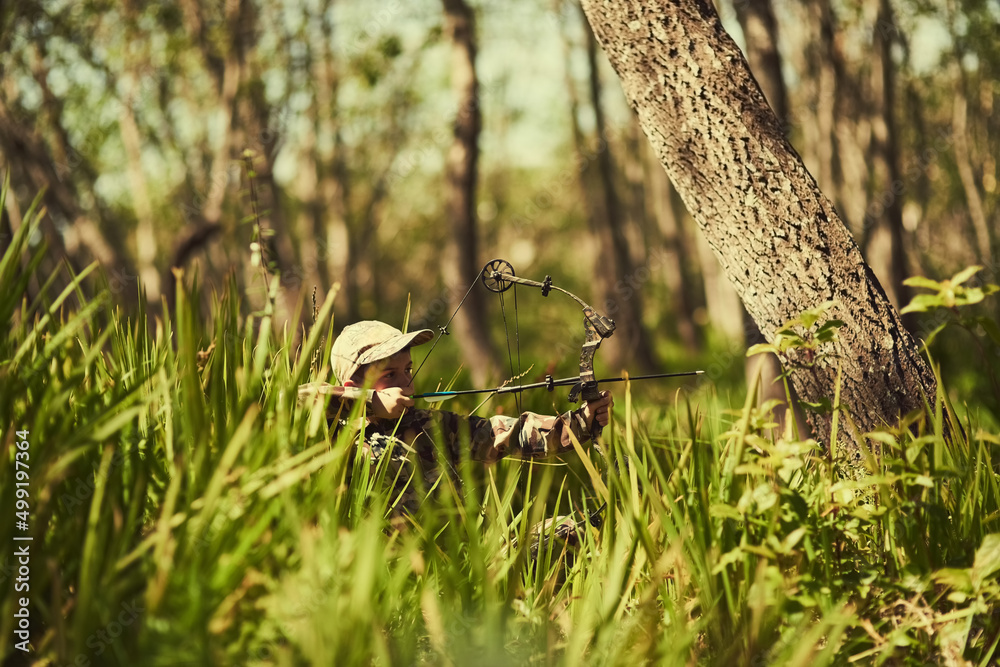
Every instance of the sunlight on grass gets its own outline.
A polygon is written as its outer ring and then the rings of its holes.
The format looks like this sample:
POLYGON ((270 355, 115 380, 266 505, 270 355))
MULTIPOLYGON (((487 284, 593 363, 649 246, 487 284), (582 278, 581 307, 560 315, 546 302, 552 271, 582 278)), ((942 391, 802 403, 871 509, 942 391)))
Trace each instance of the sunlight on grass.
MULTIPOLYGON (((0 311, 12 325, 2 339, 1 423, 30 430, 35 559, 32 572, 33 640, 41 664, 73 664, 81 655, 92 664, 211 665, 353 664, 827 665, 855 661, 898 664, 988 664, 1000 640, 1000 491, 996 466, 1000 436, 958 419, 942 392, 926 414, 909 415, 901 426, 867 435, 871 448, 860 468, 815 441, 774 438, 769 413, 747 405, 729 416, 716 400, 678 396, 675 405, 633 407, 634 387, 622 388, 602 454, 586 446, 557 466, 507 460, 485 471, 470 463, 461 467, 463 494, 446 481, 405 530, 390 529, 384 467, 369 471, 353 453, 356 442, 328 434, 322 403, 297 402, 297 385, 319 380, 330 350, 328 326, 273 328, 270 309, 245 317, 233 283, 204 319, 188 295, 198 287, 181 282, 170 322, 123 316, 104 295, 88 300, 74 286, 53 297, 44 289, 27 294, 36 264, 25 245, 36 214, 30 211, 1 263, 0 311), (557 514, 582 520, 577 549, 531 533, 531 527, 557 514)), ((14 506, 13 464, 0 468, 3 507, 14 506)), ((5 574, 2 629, 10 638, 15 603, 5 574)), ((329 322, 334 293, 319 308, 318 322, 329 322)), ((0 541, 12 544, 13 524, 4 521, 0 541)), ((13 461, 13 433, 5 433, 5 450, 13 461)))

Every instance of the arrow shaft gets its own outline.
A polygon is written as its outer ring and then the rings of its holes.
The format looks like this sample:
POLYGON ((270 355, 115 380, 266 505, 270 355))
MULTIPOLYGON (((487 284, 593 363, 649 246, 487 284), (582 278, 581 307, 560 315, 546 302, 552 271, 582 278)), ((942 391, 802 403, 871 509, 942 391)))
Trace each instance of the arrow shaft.
MULTIPOLYGON (((411 398, 425 398, 480 394, 485 393, 495 393, 499 394, 516 393, 532 389, 545 388, 551 388, 557 386, 568 386, 576 384, 581 381, 578 376, 528 384, 481 389, 455 390, 436 392, 431 392, 415 395, 411 398)), ((691 376, 700 375, 705 371, 698 370, 685 372, 653 374, 624 378, 620 377, 599 379, 598 383, 606 383, 691 376)))

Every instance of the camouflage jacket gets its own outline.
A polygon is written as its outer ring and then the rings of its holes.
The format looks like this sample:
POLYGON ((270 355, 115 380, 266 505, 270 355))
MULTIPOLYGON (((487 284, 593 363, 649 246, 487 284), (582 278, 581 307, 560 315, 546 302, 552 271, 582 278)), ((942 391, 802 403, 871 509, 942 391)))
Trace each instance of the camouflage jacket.
MULTIPOLYGON (((457 466, 465 455, 469 460, 490 463, 509 456, 524 459, 545 459, 573 449, 573 436, 581 443, 589 441, 590 437, 581 408, 555 417, 526 412, 517 417, 499 415, 488 418, 476 416, 462 416, 452 412, 422 409, 410 409, 398 420, 367 419, 351 429, 364 430, 362 450, 371 475, 381 464, 386 466, 383 480, 392 487, 392 505, 389 512, 394 521, 415 512, 421 501, 442 482, 442 469, 446 470, 457 488, 462 486, 457 466)), ((350 427, 346 420, 334 418, 330 425, 337 430, 350 427)), ((337 399, 333 399, 330 414, 335 415, 338 411, 337 399)), ((347 415, 348 409, 342 409, 339 416, 347 415)))

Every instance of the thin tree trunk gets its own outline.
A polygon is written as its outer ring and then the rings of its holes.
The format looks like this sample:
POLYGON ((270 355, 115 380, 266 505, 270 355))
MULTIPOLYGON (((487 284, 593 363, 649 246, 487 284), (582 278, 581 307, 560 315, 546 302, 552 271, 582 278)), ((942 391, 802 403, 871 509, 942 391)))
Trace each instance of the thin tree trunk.
MULTIPOLYGON (((448 185, 447 206, 451 230, 442 267, 445 281, 450 287, 452 309, 457 308, 468 284, 482 267, 478 253, 476 211, 476 190, 478 174, 478 141, 481 125, 476 69, 475 23, 472 10, 464 0, 442 0, 446 16, 446 30, 452 42, 452 88, 459 104, 454 123, 454 139, 447 156, 446 177, 448 185)), ((454 322, 458 340, 465 360, 470 369, 473 382, 481 386, 496 374, 499 364, 496 352, 490 342, 485 315, 485 305, 480 291, 474 290, 462 308, 458 309, 454 322)))
POLYGON ((786 122, 788 117, 788 101, 781 69, 781 59, 778 49, 778 30, 771 0, 755 0, 751 2, 738 1, 734 3, 738 20, 744 34, 747 52, 746 57, 754 76, 760 85, 771 108, 780 121, 786 122))
MULTIPOLYGON (((721 24, 713 6, 705 0, 663 5, 645 1, 588 0, 584 6, 589 20, 612 63, 654 149, 763 334, 772 340, 779 327, 805 310, 834 300, 829 315, 845 322, 836 341, 824 345, 819 357, 806 350, 790 348, 782 361, 792 369, 791 379, 801 398, 812 403, 833 397, 839 378, 842 400, 860 433, 852 433, 858 446, 865 443, 861 435, 924 407, 923 397, 936 395, 934 376, 861 256, 858 246, 789 143, 738 49, 721 24)), ((812 414, 813 432, 822 438, 830 432, 830 415, 812 414)))
POLYGON ((128 173, 134 210, 136 214, 137 222, 135 233, 136 259, 138 275, 149 302, 155 304, 160 302, 161 285, 160 276, 155 264, 157 249, 153 212, 146 179, 141 160, 141 151, 142 141, 132 106, 132 96, 121 105, 119 120, 121 135, 129 166, 128 173))
POLYGON ((744 325, 744 311, 739 295, 729 280, 708 237, 703 234, 696 237, 695 243, 702 276, 708 320, 715 333, 723 337, 729 347, 744 343, 746 336, 744 325))
POLYGON ((231 135, 234 153, 230 158, 242 161, 250 150, 256 179, 260 225, 264 237, 258 240, 267 251, 267 258, 281 275, 283 289, 276 295, 279 316, 291 317, 299 301, 301 281, 295 259, 294 249, 289 232, 282 201, 282 190, 274 178, 272 146, 266 142, 271 111, 264 93, 257 52, 257 39, 260 27, 257 7, 249 0, 238 0, 238 13, 230 20, 231 49, 239 60, 240 87, 231 135))
POLYGON ((341 179, 345 171, 342 158, 343 148, 339 133, 338 114, 339 73, 332 47, 334 28, 330 15, 331 2, 324 2, 313 22, 319 25, 311 45, 314 54, 310 80, 315 94, 313 125, 312 157, 315 165, 316 188, 308 200, 312 217, 313 233, 320 242, 316 251, 317 270, 325 290, 329 289, 336 275, 343 275, 347 264, 347 183, 341 179))
MULTIPOLYGON (((580 100, 576 84, 568 66, 573 56, 569 37, 564 32, 563 36, 564 72, 569 105, 569 120, 579 179, 580 195, 591 237, 595 242, 596 249, 592 254, 594 261, 599 263, 607 254, 605 245, 600 242, 601 228, 598 218, 601 204, 598 200, 597 188, 593 187, 591 166, 592 152, 580 124, 580 100)), ((594 274, 593 287, 594 297, 601 305, 599 311, 604 312, 603 305, 609 302, 613 295, 613 281, 609 271, 599 270, 594 274)), ((597 150, 607 150, 607 142, 598 145, 597 150)), ((557 0, 556 5, 558 14, 560 5, 557 0)), ((608 342, 609 347, 614 338, 608 342)), ((578 247, 578 252, 583 249, 578 247)))
POLYGON ((992 245, 989 224, 986 217, 982 198, 975 180, 968 137, 967 118, 968 105, 964 85, 964 75, 958 73, 953 104, 953 113, 952 134, 957 168, 966 199, 979 261, 986 265, 992 265, 992 245))
POLYGON ((680 223, 680 219, 673 207, 673 187, 648 142, 643 140, 642 152, 648 193, 646 200, 651 209, 651 215, 656 222, 660 240, 658 244, 664 248, 663 259, 658 263, 673 303, 672 311, 678 336, 689 352, 697 352, 700 347, 698 332, 694 324, 694 308, 691 294, 693 282, 690 265, 691 257, 680 223))
MULTIPOLYGON (((45 190, 44 203, 50 214, 41 218, 40 228, 51 244, 57 256, 66 257, 75 271, 79 272, 92 261, 96 260, 107 266, 121 266, 126 273, 131 267, 106 240, 96 223, 78 209, 76 191, 71 180, 60 175, 60 166, 53 162, 37 129, 18 122, 0 96, 0 146, 8 166, 13 172, 12 183, 25 183, 33 194, 45 190), (68 223, 63 233, 53 224, 54 217, 68 223)), ((53 265, 42 267, 50 271, 57 267, 53 265)))
POLYGON ((834 164, 834 148, 836 100, 838 99, 837 60, 830 57, 834 41, 832 8, 826 0, 821 0, 809 6, 808 12, 819 15, 818 19, 811 22, 817 29, 816 48, 809 49, 815 85, 815 96, 814 100, 816 125, 815 150, 819 168, 817 179, 820 188, 825 192, 836 192, 836 178, 834 164))
MULTIPOLYGON (((199 100, 189 99, 193 108, 211 108, 219 110, 226 121, 223 127, 223 137, 215 143, 215 148, 208 160, 209 168, 201 182, 193 184, 197 195, 192 206, 185 209, 185 218, 189 221, 172 253, 172 259, 161 284, 169 307, 174 303, 176 286, 172 269, 181 266, 197 251, 223 231, 235 235, 235 229, 226 230, 228 222, 222 217, 222 209, 228 185, 234 172, 231 166, 233 140, 231 128, 235 120, 237 95, 242 74, 240 59, 235 48, 230 47, 223 53, 216 53, 215 46, 207 37, 199 6, 194 0, 181 0, 181 7, 187 31, 198 46, 207 71, 213 76, 219 95, 212 105, 201 104, 199 100)), ((238 24, 240 2, 228 2, 225 6, 225 18, 230 27, 238 24)))
POLYGON ((601 246, 595 273, 609 272, 615 280, 605 302, 610 306, 599 310, 616 320, 617 328, 611 347, 611 364, 624 369, 632 365, 655 373, 658 365, 651 342, 642 321, 642 296, 640 288, 633 288, 635 274, 624 229, 625 217, 615 180, 615 168, 611 154, 610 140, 604 114, 597 58, 597 44, 589 25, 585 25, 587 37, 588 84, 598 140, 604 146, 596 155, 597 173, 601 196, 597 219, 601 246))
POLYGON ((874 197, 869 206, 864 224, 869 233, 865 237, 866 257, 885 288, 890 301, 898 308, 909 303, 909 288, 902 283, 909 275, 904 246, 901 201, 903 182, 899 165, 895 118, 895 66, 892 60, 892 36, 896 29, 889 0, 880 0, 873 36, 876 61, 872 69, 872 143, 871 160, 873 175, 874 197))
POLYGON ((123 7, 125 19, 124 23, 126 32, 133 36, 126 47, 123 82, 125 89, 125 98, 119 102, 119 129, 128 165, 128 176, 133 207, 137 223, 134 232, 135 256, 140 286, 153 308, 157 309, 160 303, 161 287, 160 275, 156 266, 157 244, 154 222, 154 213, 146 176, 142 163, 142 147, 143 141, 135 113, 135 106, 143 102, 141 94, 146 58, 141 52, 141 32, 137 24, 137 8, 128 2, 123 7))
MULTIPOLYGON (((0 148, 13 172, 12 185, 25 183, 32 195, 45 190, 44 202, 50 214, 41 218, 40 229, 56 251, 54 262, 44 258, 38 275, 54 271, 65 256, 76 272, 95 260, 107 267, 116 267, 120 277, 133 276, 131 263, 122 247, 106 236, 98 222, 101 216, 99 198, 94 197, 97 221, 79 208, 78 184, 92 184, 97 177, 86 157, 73 148, 68 134, 61 123, 63 103, 52 91, 48 84, 48 71, 45 66, 46 53, 44 44, 37 44, 32 70, 35 80, 42 92, 43 103, 41 117, 46 119, 53 139, 47 146, 37 123, 30 126, 20 120, 19 108, 7 106, 6 99, 17 104, 17 81, 3 80, 4 90, 0 98, 0 148), (60 229, 55 223, 56 219, 63 223, 60 229), (77 171, 83 176, 77 179, 77 171)), ((128 301, 135 297, 135 289, 121 295, 128 301)))

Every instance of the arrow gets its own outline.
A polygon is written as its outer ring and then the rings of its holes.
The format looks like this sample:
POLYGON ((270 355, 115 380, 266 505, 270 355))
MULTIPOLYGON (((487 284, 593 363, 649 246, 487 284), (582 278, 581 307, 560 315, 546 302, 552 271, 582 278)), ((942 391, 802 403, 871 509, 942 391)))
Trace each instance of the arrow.
MULTIPOLYGON (((547 375, 545 381, 520 385, 498 387, 486 389, 477 389, 431 392, 415 395, 411 398, 422 398, 430 402, 439 402, 454 396, 488 393, 504 394, 513 393, 518 393, 528 390, 542 388, 552 390, 557 386, 568 386, 577 384, 581 381, 579 377, 555 379, 547 375)), ((695 371, 643 375, 632 377, 620 377, 600 379, 598 383, 607 383, 640 380, 692 376, 704 374, 702 370, 695 371)))

